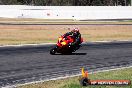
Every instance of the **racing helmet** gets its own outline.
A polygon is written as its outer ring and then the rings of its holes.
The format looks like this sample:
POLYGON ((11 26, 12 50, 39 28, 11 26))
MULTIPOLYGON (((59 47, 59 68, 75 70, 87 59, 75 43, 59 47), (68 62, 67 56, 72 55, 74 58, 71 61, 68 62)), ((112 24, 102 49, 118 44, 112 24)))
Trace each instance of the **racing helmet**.
POLYGON ((75 28, 71 31, 77 33, 79 32, 79 28, 75 28))

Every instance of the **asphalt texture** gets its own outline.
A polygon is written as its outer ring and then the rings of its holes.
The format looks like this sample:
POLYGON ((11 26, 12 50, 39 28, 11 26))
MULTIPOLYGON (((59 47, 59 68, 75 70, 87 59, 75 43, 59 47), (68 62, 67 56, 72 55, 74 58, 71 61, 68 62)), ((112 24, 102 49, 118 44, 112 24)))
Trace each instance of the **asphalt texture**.
MULTIPOLYGON (((16 23, 7 22, 7 23, 0 22, 0 25, 90 25, 91 26, 92 25, 92 26, 98 26, 98 25, 132 25, 132 23, 121 23, 119 24, 119 23, 114 23, 113 21, 114 21, 114 20, 110 20, 110 21, 108 20, 106 21, 106 20, 103 21, 107 22, 107 21, 110 22, 111 21, 111 22, 113 22, 113 23, 97 23, 96 25, 95 23, 89 23, 90 21, 88 23, 87 22, 86 23, 84 23, 85 21, 82 21, 77 23, 77 22, 73 22, 73 23, 67 22, 67 23, 62 21, 62 22, 61 21, 59 22, 58 20, 57 22, 50 22, 48 23, 48 22, 43 22, 43 23, 31 23, 29 22, 29 23, 17 23, 17 22, 16 23)), ((117 22, 121 20, 115 20, 117 22)), ((97 21, 97 20, 96 20, 97 21)), ((71 22, 72 22, 72 21, 71 22)), ((91 21, 92 22, 92 21, 91 21)), ((123 21, 122 21, 123 22, 123 21)), ((124 21, 125 22, 125 21, 124 21)))
POLYGON ((80 73, 80 71, 81 67, 85 67, 86 70, 87 68, 89 72, 93 72, 98 70, 114 68, 128 66, 132 65, 132 42, 118 42, 114 43, 89 43, 83 44, 81 48, 74 53, 70 55, 63 55, 59 54, 55 55, 50 55, 49 50, 55 46, 53 45, 47 45, 33 46, 13 47, 0 47, 0 87, 9 85, 22 84, 24 83, 36 81, 49 79, 66 76, 67 75, 71 75, 80 73))
POLYGON ((116 23, 110 23, 112 24, 108 23, 96 23, 98 24, 92 23, 94 24, 90 23, 91 24, 87 23, 76 23, 76 22, 71 24, 70 22, 70 24, 68 23, 63 22, 65 23, 61 22, 56 23, 58 22, 52 23, 45 23, 47 22, 43 23, 36 23, 38 24, 34 23, 9 23, 11 22, 7 23, 1 23, 0 21, 0 25, 91 25, 95 26, 100 25, 132 25, 132 23, 125 23, 127 24, 123 23, 125 24, 121 23, 122 24, 116 23))

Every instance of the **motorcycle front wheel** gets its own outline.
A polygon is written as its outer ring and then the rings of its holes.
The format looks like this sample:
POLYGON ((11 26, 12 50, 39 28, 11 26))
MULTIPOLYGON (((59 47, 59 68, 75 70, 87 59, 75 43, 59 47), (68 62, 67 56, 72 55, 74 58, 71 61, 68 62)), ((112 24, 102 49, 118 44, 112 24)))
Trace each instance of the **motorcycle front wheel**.
POLYGON ((56 51, 57 53, 56 48, 54 48, 50 50, 50 54, 53 55, 55 55, 56 51))

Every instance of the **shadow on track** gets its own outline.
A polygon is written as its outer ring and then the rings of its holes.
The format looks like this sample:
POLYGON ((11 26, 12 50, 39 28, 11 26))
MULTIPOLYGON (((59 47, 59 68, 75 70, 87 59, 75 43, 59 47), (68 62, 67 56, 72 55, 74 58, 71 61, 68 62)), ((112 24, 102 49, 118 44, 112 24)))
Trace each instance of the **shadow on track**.
POLYGON ((69 53, 65 54, 62 54, 58 53, 54 55, 87 55, 87 53, 73 53, 67 54, 69 53))

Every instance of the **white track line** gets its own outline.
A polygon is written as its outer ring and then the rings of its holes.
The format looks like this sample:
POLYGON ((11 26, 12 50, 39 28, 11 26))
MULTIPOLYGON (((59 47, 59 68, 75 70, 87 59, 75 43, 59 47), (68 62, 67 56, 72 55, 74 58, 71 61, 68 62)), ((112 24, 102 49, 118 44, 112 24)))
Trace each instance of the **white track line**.
MULTIPOLYGON (((57 44, 55 43, 41 43, 39 44, 25 44, 11 45, 1 45, 0 48, 3 47, 16 47, 29 46, 35 46, 44 45, 48 45, 57 44)), ((81 44, 94 43, 111 43, 114 42, 112 43, 116 42, 114 43, 119 42, 131 42, 132 40, 115 40, 111 41, 98 41, 88 42, 84 42, 81 44)))
MULTIPOLYGON (((79 73, 75 75, 68 75, 64 77, 61 77, 50 79, 38 81, 26 83, 24 84, 20 84, 11 86, 1 87, 4 88, 15 88, 15 87, 24 85, 38 83, 47 81, 54 80, 62 79, 70 77, 80 76, 82 74, 80 73, 79 73)), ((40 44, 28 44, 14 45, 10 45, 0 46, 1 47, 18 47, 27 46, 31 46, 44 45, 48 45, 57 44, 55 43, 42 43, 40 44)), ((109 71, 114 70, 123 69, 127 68, 131 68, 132 66, 127 66, 129 67, 122 67, 114 68, 107 70, 102 70, 88 73, 91 74, 96 73, 109 71)), ((131 40, 122 40, 124 41, 120 40, 122 41, 102 41, 88 42, 91 43, 106 43, 109 42, 107 43, 114 42, 128 42, 131 40)), ((85 45, 87 42, 84 42, 85 45)))
MULTIPOLYGON (((22 84, 20 84, 9 86, 1 87, 4 88, 15 88, 19 86, 24 86, 25 85, 37 83, 41 83, 47 81, 55 80, 64 79, 66 78, 80 76, 81 75, 81 71, 80 73, 73 75, 68 75, 64 77, 60 77, 56 78, 43 80, 31 82, 22 84)), ((93 72, 88 73, 91 74, 102 72, 106 72, 108 71, 119 70, 128 68, 132 68, 132 66, 129 66, 125 67, 121 67, 115 68, 104 70, 97 71, 93 72)))
POLYGON ((41 43, 39 44, 25 44, 13 45, 6 45, 0 46, 1 47, 16 47, 29 46, 33 46, 44 45, 48 45, 57 44, 55 43, 41 43))

